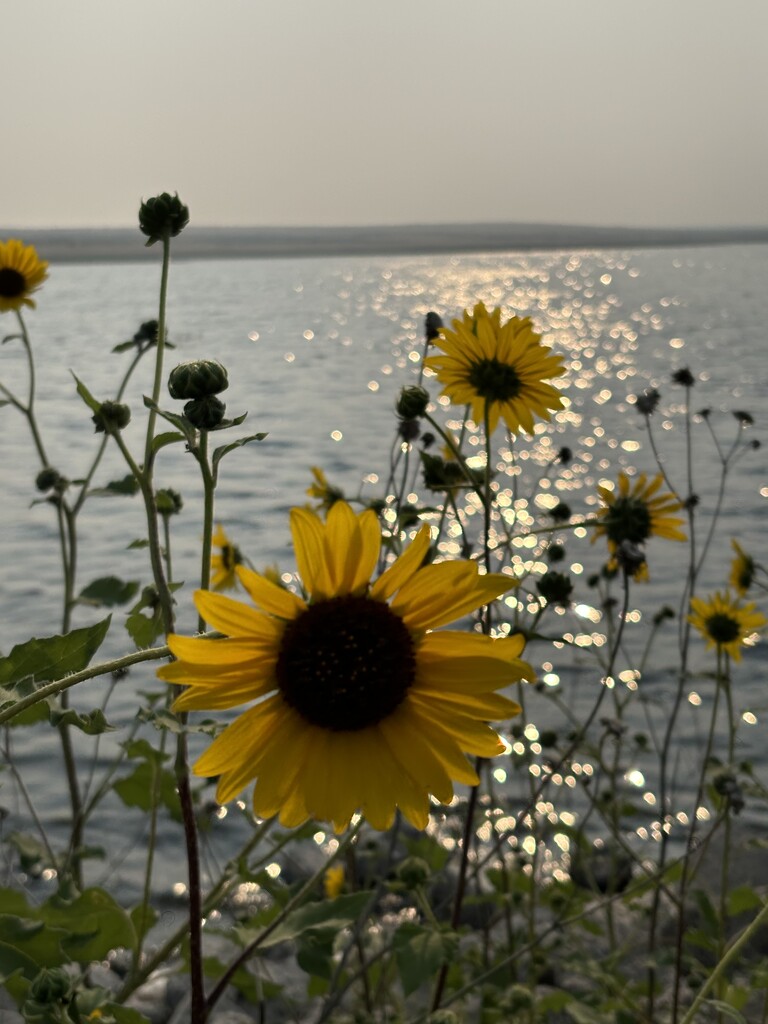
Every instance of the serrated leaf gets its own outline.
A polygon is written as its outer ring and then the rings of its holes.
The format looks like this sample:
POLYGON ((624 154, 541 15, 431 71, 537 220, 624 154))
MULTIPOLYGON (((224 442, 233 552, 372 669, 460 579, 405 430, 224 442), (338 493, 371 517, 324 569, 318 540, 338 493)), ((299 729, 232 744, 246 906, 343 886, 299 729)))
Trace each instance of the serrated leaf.
POLYGON ((64 710, 50 709, 50 721, 52 725, 57 726, 63 725, 75 727, 87 735, 99 735, 106 732, 115 731, 115 727, 107 721, 103 711, 99 707, 85 714, 80 714, 70 707, 64 710))
POLYGON ((38 683, 52 681, 85 669, 105 638, 111 621, 111 615, 94 625, 73 630, 66 634, 32 639, 13 648, 8 656, 0 659, 0 684, 10 688, 21 681, 31 679, 38 683))
POLYGON ((82 383, 74 373, 72 375, 76 382, 78 393, 83 400, 94 413, 98 413, 102 403, 95 399, 89 391, 83 382, 82 383))
POLYGON ((230 452, 249 443, 262 440, 269 435, 265 432, 262 432, 242 438, 222 446, 215 449, 212 455, 212 464, 214 475, 216 474, 218 465, 222 458, 230 452))
POLYGON ((134 597, 138 591, 140 584, 136 581, 124 581, 114 576, 110 576, 96 579, 81 591, 77 601, 93 605, 112 607, 126 603, 134 597))

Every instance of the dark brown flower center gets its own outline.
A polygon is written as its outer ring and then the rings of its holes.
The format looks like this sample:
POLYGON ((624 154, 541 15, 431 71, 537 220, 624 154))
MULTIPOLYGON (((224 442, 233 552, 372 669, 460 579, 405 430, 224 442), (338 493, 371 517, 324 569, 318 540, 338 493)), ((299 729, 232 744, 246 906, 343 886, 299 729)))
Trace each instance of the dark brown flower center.
POLYGON ((635 497, 621 497, 616 499, 607 511, 603 519, 603 524, 609 539, 618 545, 627 540, 633 544, 641 544, 648 539, 651 534, 651 515, 647 505, 642 499, 635 497))
POLYGON ((13 268, 3 267, 0 270, 0 297, 8 299, 17 297, 23 294, 26 288, 26 280, 23 274, 13 268))
POLYGON ((505 402, 515 398, 521 393, 521 381, 513 366, 493 358, 472 363, 469 374, 469 381, 479 396, 490 402, 505 402))
POLYGON ((719 645, 728 644, 739 638, 740 632, 739 623, 734 618, 727 614, 723 613, 716 613, 706 619, 706 626, 708 635, 719 645))
POLYGON ((344 596, 312 604, 285 628, 276 667, 278 686, 286 702, 311 724, 335 731, 359 730, 375 724, 392 714, 404 699, 415 678, 416 662, 413 641, 402 619, 390 610, 387 604, 364 597, 344 596))
POLYGON ((242 557, 239 549, 236 545, 224 544, 221 548, 221 555, 222 567, 227 570, 232 570, 238 565, 242 564, 242 557))

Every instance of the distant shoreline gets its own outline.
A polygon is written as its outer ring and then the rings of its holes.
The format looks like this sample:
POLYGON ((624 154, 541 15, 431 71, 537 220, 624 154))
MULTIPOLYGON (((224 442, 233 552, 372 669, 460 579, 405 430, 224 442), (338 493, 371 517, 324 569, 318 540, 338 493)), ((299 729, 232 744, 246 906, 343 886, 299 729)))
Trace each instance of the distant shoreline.
MULTIPOLYGON (((434 224, 360 227, 278 227, 244 228, 190 227, 173 242, 174 259, 202 260, 206 259, 281 258, 445 254, 455 253, 505 251, 627 249, 768 243, 768 228, 645 228, 531 224, 434 224)), ((36 247, 40 256, 52 263, 131 262, 157 257, 157 247, 145 248, 139 229, 61 229, 0 229, 0 239, 17 237, 36 247)))

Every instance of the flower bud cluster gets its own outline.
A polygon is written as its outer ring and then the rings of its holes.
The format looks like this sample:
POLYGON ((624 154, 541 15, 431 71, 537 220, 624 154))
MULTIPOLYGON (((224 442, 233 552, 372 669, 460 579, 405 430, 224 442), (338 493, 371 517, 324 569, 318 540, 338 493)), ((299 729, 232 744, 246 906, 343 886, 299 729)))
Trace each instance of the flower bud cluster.
POLYGON ((176 193, 172 197, 169 193, 165 192, 142 202, 139 212, 139 225, 141 232, 148 237, 147 246, 151 245, 158 241, 177 236, 189 222, 189 211, 187 206, 183 204, 176 193))

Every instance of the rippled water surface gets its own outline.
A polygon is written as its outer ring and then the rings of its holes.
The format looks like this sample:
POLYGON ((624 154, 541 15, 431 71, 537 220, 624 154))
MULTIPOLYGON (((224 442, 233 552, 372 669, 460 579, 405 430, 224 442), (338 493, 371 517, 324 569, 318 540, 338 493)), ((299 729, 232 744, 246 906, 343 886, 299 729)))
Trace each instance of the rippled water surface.
MULTIPOLYGON (((499 478, 502 498, 516 514, 516 530, 532 523, 531 514, 562 499, 580 516, 594 511, 597 482, 614 478, 619 467, 656 472, 647 432, 629 397, 652 385, 663 393, 653 427, 668 473, 685 492, 684 390, 670 384, 671 371, 688 366, 696 377, 692 408, 710 408, 710 424, 725 446, 739 433, 733 410, 746 410, 755 418, 748 436, 765 441, 768 431, 767 246, 701 249, 563 253, 187 262, 172 267, 169 304, 170 338, 176 346, 168 361, 214 356, 229 368, 228 415, 249 414, 241 432, 269 431, 267 440, 235 452, 224 461, 216 515, 257 567, 273 563, 293 572, 286 510, 305 501, 311 466, 318 465, 350 495, 382 493, 394 431, 393 405, 401 385, 416 379, 422 350, 424 315, 433 309, 447 320, 479 299, 531 319, 569 368, 562 382, 568 406, 531 441, 518 441, 514 457, 520 477, 499 478), (564 444, 574 451, 573 463, 536 492, 530 484, 564 444)), ((37 393, 39 420, 51 463, 72 480, 85 473, 96 442, 88 411, 76 396, 70 369, 101 399, 113 394, 130 357, 109 352, 154 314, 160 268, 129 264, 54 266, 28 322, 38 364, 37 393)), ((35 501, 36 456, 21 416, 5 407, 0 444, 2 476, 0 605, 3 611, 2 651, 31 636, 56 633, 60 624, 58 548, 52 509, 35 501)), ((568 645, 530 647, 529 656, 550 688, 579 715, 591 704, 601 674, 593 656, 605 645, 605 621, 587 600, 555 622, 568 645)), ((764 448, 749 453, 732 469, 702 588, 724 586, 733 536, 765 562, 765 507, 768 494, 764 448)), ((108 573, 148 582, 145 552, 127 549, 128 542, 145 534, 138 499, 94 498, 85 506, 78 578, 81 585, 108 573)), ((174 447, 159 462, 157 485, 174 487, 185 495, 173 547, 175 577, 193 582, 199 570, 200 508, 196 464, 174 447)), ((59 751, 52 737, 14 729, 13 751, 43 815, 62 816, 59 751)), ((734 701, 741 721, 739 756, 765 761, 766 647, 747 650, 734 701)), ((686 555, 673 544, 655 541, 649 551, 652 585, 633 594, 632 611, 638 622, 666 603, 677 605, 686 555)), ((662 729, 675 684, 675 626, 656 643, 646 674, 638 728, 662 729)), ((686 760, 700 745, 713 683, 703 676, 692 682, 679 737, 678 791, 687 792, 686 760)), ((694 487, 702 502, 702 536, 719 486, 718 455, 700 417, 695 423, 694 487)), ((153 686, 151 669, 136 672, 111 695, 107 716, 123 731, 136 713, 136 688, 153 686)), ((134 885, 144 828, 113 807, 100 819, 108 829, 125 830, 123 872, 134 885)), ((567 563, 589 601, 584 581, 605 555, 584 538, 568 542, 567 563)), ((28 383, 21 345, 13 341, 0 350, 0 381, 23 396, 28 383)), ((134 422, 125 434, 138 451, 144 420, 140 394, 152 391, 150 362, 139 367, 130 390, 134 422)), ((641 762, 626 765, 628 781, 649 806, 646 834, 653 831, 653 784, 641 762)), ((554 714, 549 701, 531 691, 527 711, 541 729, 554 714)), ((109 450, 96 477, 99 484, 126 474, 117 452, 109 450)), ((77 692, 75 703, 85 707, 106 692, 103 680, 77 692)), ((111 631, 103 656, 126 650, 119 627, 111 631)), ((519 541, 517 563, 536 561, 535 541, 519 541)), ((195 626, 188 597, 180 599, 179 629, 195 626)), ((161 882, 173 883, 179 868, 160 860, 161 882)), ((119 731, 102 739, 101 751, 114 750, 126 733, 119 731)), ((17 828, 22 809, 15 794, 5 800, 17 828)), ((695 647, 696 669, 712 668, 701 644, 695 647)), ((101 616, 84 607, 75 616, 79 625, 101 616)), ((630 649, 648 634, 639 630, 626 639, 630 649)), ((512 455, 500 452, 500 469, 508 473, 512 455)), ((0 322, 4 334, 14 328, 8 314, 0 322)), ((457 427, 448 408, 436 413, 457 427)), ((440 389, 426 380, 435 401, 440 389)))

